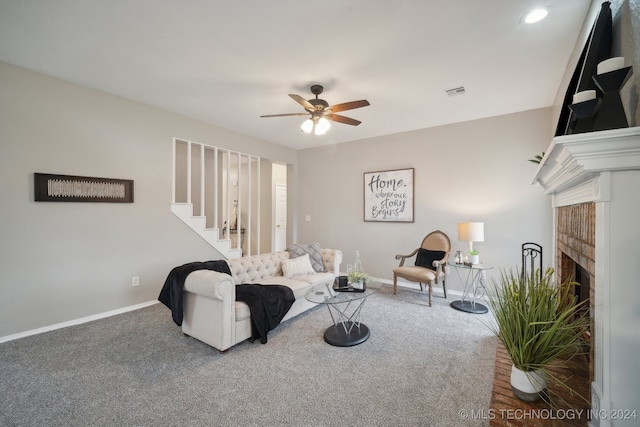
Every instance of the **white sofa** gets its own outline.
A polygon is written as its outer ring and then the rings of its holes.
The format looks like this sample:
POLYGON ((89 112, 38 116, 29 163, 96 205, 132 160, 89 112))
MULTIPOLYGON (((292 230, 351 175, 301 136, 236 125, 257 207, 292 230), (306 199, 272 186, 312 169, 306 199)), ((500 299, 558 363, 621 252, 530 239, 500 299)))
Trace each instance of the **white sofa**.
POLYGON ((200 270, 190 273, 185 280, 183 291, 183 314, 182 329, 183 333, 206 343, 223 352, 236 344, 252 336, 251 323, 249 307, 244 303, 235 300, 236 284, 256 283, 285 285, 292 289, 295 301, 282 321, 289 319, 315 306, 305 298, 306 292, 313 286, 324 282, 332 284, 334 279, 338 275, 343 257, 341 251, 332 249, 321 249, 322 263, 326 272, 317 273, 289 278, 283 276, 281 262, 289 260, 289 251, 284 251, 244 257, 227 261, 232 275, 209 270, 200 270))

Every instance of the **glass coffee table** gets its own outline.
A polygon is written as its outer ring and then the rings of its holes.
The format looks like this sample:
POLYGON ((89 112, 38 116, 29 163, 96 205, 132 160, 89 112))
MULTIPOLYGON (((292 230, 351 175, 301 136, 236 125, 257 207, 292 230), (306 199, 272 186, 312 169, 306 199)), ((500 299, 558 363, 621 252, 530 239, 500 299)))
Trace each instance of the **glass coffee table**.
POLYGON ((306 299, 314 303, 326 305, 332 318, 333 324, 324 332, 324 338, 327 343, 335 346, 346 347, 361 344, 369 338, 370 334, 369 328, 360 321, 362 309, 367 298, 378 290, 381 284, 370 280, 366 285, 364 292, 337 292, 332 287, 333 283, 324 283, 313 286, 305 295, 306 299))

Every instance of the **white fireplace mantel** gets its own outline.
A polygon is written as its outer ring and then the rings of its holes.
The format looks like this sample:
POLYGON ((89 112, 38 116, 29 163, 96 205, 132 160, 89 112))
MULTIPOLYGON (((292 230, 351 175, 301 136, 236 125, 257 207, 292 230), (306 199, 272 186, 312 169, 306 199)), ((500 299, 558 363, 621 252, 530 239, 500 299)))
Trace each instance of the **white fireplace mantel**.
MULTIPOLYGON (((592 414, 604 416, 592 418, 590 425, 597 427, 637 425, 640 414, 640 373, 637 356, 640 352, 640 285, 640 265, 637 260, 640 243, 640 223, 637 219, 640 208, 640 127, 635 127, 555 137, 547 150, 537 170, 533 183, 538 183, 552 199, 555 229, 555 208, 587 202, 595 202, 595 263, 594 330, 591 336, 594 353, 594 377, 591 385, 592 395, 592 414), (616 419, 611 416, 626 411, 636 411, 637 419, 616 419)), ((556 253, 557 247, 552 247, 552 253, 556 253)))
POLYGON ((640 127, 634 127, 562 136, 556 137, 548 148, 539 166, 533 182, 541 185, 546 193, 561 198, 554 205, 564 205, 587 201, 580 199, 600 200, 608 195, 600 194, 601 187, 598 179, 602 172, 640 169, 640 127))

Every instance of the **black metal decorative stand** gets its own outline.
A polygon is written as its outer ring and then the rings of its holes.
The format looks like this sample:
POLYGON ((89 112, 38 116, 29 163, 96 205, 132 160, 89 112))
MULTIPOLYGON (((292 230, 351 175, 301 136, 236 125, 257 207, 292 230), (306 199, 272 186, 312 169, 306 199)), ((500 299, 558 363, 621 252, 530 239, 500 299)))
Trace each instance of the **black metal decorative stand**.
POLYGON ((523 244, 522 245, 522 270, 521 272, 523 280, 528 276, 530 276, 531 282, 535 281, 535 275, 538 274, 538 279, 542 281, 542 246, 536 243, 528 242, 523 244))

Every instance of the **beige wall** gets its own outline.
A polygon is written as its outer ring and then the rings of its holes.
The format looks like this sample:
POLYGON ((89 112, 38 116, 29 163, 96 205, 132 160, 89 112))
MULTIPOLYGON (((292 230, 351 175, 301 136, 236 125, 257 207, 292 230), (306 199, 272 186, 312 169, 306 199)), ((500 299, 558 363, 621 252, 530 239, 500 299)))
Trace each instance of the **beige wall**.
POLYGON ((0 265, 0 337, 106 312, 156 299, 166 276, 172 267, 191 261, 215 259, 220 256, 170 212, 171 190, 171 144, 174 136, 296 165, 296 151, 254 139, 167 112, 0 63, 0 265), (134 204, 33 202, 33 172, 130 179, 134 180, 135 200, 134 204), (140 276, 140 287, 133 288, 130 281, 134 275, 140 276))
MULTIPOLYGON (((335 247, 344 251, 345 263, 354 262, 355 250, 359 250, 365 270, 374 277, 390 280, 396 263, 395 254, 406 254, 416 248, 428 232, 439 229, 449 235, 454 250, 468 251, 468 243, 457 241, 457 222, 471 219, 485 222, 485 242, 475 244, 483 262, 495 266, 494 274, 501 268, 518 267, 521 262, 521 244, 530 241, 542 244, 549 252, 544 254, 545 264, 552 265, 551 253, 552 223, 550 198, 537 186, 531 185, 538 165, 526 161, 547 147, 553 135, 549 108, 444 126, 331 146, 299 151, 298 168, 299 187, 297 221, 300 242, 317 240, 325 247, 335 247), (363 172, 415 168, 415 223, 363 222, 363 172), (304 222, 304 215, 311 215, 312 221, 304 222)), ((451 289, 461 289, 459 281, 453 273, 450 282, 451 289)))

